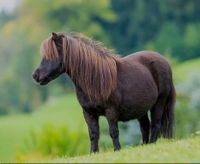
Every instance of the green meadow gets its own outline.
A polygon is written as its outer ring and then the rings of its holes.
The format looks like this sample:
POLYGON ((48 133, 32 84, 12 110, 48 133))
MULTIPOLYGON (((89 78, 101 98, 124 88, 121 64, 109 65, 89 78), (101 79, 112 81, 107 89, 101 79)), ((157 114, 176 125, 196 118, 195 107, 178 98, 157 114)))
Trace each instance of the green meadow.
POLYGON ((0 132, 1 130, 0 139, 0 161, 15 160, 16 154, 19 149, 23 149, 24 143, 25 138, 29 136, 31 130, 39 131, 43 126, 48 125, 61 126, 65 126, 71 131, 78 129, 80 129, 86 132, 86 126, 82 116, 82 111, 74 95, 70 93, 70 95, 58 98, 53 99, 49 99, 49 101, 31 114, 23 114, 8 116, 0 117, 0 132))

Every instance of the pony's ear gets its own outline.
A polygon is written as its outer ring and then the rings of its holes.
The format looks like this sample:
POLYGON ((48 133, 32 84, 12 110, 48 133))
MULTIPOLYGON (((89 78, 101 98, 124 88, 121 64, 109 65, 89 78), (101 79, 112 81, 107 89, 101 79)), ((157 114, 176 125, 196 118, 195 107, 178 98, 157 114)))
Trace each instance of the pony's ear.
POLYGON ((52 32, 52 39, 55 40, 59 38, 59 36, 54 32, 52 32))

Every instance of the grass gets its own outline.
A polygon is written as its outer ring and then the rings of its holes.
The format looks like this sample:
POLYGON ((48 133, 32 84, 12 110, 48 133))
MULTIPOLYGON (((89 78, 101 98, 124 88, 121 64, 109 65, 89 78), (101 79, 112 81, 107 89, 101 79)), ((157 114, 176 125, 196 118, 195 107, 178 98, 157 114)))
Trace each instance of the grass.
POLYGON ((40 130, 44 126, 50 124, 56 126, 66 126, 70 130, 78 129, 81 128, 87 132, 86 126, 82 115, 82 111, 74 95, 70 95, 53 99, 51 99, 31 114, 23 114, 0 117, 0 132, 1 130, 0 137, 0 161, 9 161, 15 159, 16 152, 24 146, 24 139, 29 136, 31 130, 40 130))
POLYGON ((195 59, 184 62, 180 64, 179 64, 173 68, 174 80, 177 83, 183 82, 185 81, 193 75, 199 75, 200 65, 200 59, 198 58, 199 59, 195 59))
POLYGON ((169 163, 167 162, 174 163, 193 163, 191 162, 199 163, 200 161, 200 136, 195 138, 169 141, 165 140, 161 140, 154 144, 122 149, 120 152, 109 152, 90 155, 74 157, 72 158, 62 157, 64 158, 58 158, 50 161, 46 161, 44 162, 63 163, 135 163, 133 162, 140 163, 150 163, 148 162, 155 163, 169 163))

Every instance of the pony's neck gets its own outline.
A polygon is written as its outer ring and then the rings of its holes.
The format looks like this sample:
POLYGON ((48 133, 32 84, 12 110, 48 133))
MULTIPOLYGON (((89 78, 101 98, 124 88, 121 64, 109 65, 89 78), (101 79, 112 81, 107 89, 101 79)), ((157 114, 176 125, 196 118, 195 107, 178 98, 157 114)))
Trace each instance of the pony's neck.
POLYGON ((90 43, 89 41, 85 43, 78 39, 74 38, 69 38, 68 41, 68 47, 66 55, 65 53, 66 71, 67 73, 70 77, 76 86, 80 88, 89 98, 90 100, 99 101, 103 100, 108 99, 108 98, 113 90, 116 86, 117 80, 117 65, 116 63, 117 57, 112 55, 111 53, 104 48, 100 45, 95 43, 90 43))

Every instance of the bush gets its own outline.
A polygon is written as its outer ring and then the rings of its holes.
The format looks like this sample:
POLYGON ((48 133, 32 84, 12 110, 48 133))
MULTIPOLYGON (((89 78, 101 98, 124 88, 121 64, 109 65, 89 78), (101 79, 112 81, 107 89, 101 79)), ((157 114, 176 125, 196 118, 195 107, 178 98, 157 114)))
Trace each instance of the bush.
POLYGON ((72 156, 85 154, 89 152, 89 147, 88 138, 86 134, 80 129, 76 132, 72 132, 70 131, 65 127, 58 127, 51 125, 47 125, 42 128, 42 131, 31 131, 29 137, 25 139, 24 143, 25 143, 24 155, 26 155, 30 156, 30 154, 41 154, 41 156, 57 157, 58 156, 72 156))

